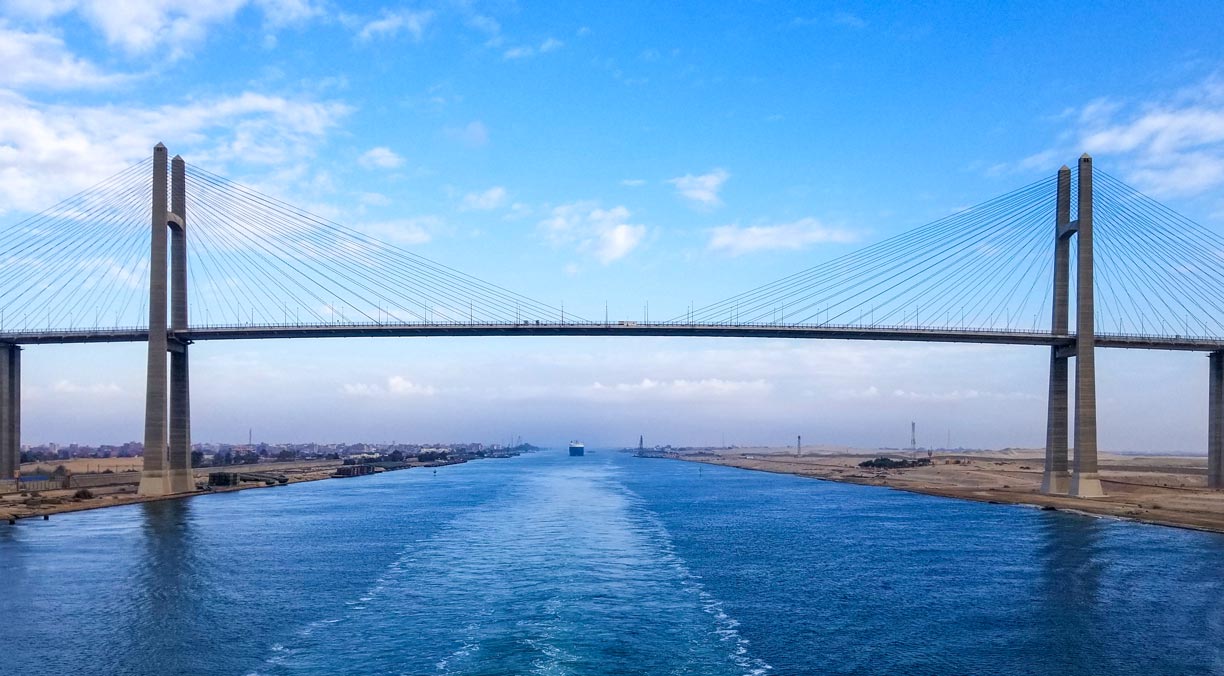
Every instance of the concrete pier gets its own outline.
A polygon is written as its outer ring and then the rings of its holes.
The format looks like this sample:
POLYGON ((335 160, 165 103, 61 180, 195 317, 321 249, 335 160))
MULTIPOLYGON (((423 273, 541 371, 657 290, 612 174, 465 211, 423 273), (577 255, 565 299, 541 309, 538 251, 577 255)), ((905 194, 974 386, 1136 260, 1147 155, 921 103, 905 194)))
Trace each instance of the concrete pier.
MULTIPOLYGON (((1068 356, 1060 355, 1060 348, 1051 346, 1047 424, 1046 454, 1041 491, 1047 494, 1066 494, 1069 490, 1071 477, 1068 468, 1068 356)), ((1071 171, 1064 165, 1057 174, 1056 202, 1052 332, 1056 335, 1067 335, 1069 330, 1069 310, 1070 238, 1075 232, 1070 226, 1070 199, 1071 171)))
POLYGON ((1208 418, 1208 487, 1214 489, 1224 489, 1224 351, 1216 351, 1209 354, 1209 395, 1208 418))
POLYGON ((168 479, 167 436, 167 218, 167 149, 160 143, 154 148, 152 184, 149 322, 143 471, 138 493, 148 496, 163 495, 171 491, 168 479))
MULTIPOLYGON (((190 402, 188 344, 175 338, 170 347, 169 430, 168 463, 169 492, 178 493, 196 490, 190 463, 191 444, 190 425, 190 402)), ((170 232, 170 326, 172 335, 188 329, 185 166, 181 157, 175 156, 171 163, 171 179, 170 183, 171 203, 169 224, 170 232)))
POLYGON ((20 467, 20 422, 21 414, 20 391, 20 358, 21 348, 16 345, 5 344, 0 346, 0 479, 9 480, 18 478, 20 467))
POLYGON ((1078 176, 1077 224, 1078 249, 1077 268, 1075 425, 1074 440, 1074 470, 1069 491, 1072 496, 1087 498, 1104 496, 1098 472, 1095 369, 1094 289, 1093 284, 1093 186, 1092 159, 1087 153, 1079 159, 1078 176))

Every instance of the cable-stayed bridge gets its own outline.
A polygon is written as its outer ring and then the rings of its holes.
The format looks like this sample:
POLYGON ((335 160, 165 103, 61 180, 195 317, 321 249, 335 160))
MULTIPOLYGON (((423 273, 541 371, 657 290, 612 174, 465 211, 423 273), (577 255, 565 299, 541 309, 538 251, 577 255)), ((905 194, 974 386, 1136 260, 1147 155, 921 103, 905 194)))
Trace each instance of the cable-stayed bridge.
POLYGON ((381 241, 174 158, 159 143, 153 157, 0 232, 0 479, 12 478, 19 467, 21 346, 54 343, 148 342, 143 494, 194 491, 190 465, 189 344, 206 340, 394 336, 700 336, 948 342, 1049 346, 1050 387, 1044 491, 1090 497, 1102 495, 1096 461, 1095 347, 1200 351, 1209 353, 1209 486, 1224 489, 1224 238, 1172 211, 1080 158, 1075 171, 1064 167, 1055 175, 895 237, 661 322, 588 320, 381 241), (1074 391, 1069 386, 1071 364, 1076 370, 1074 391), (1067 423, 1074 406, 1075 430, 1067 423))

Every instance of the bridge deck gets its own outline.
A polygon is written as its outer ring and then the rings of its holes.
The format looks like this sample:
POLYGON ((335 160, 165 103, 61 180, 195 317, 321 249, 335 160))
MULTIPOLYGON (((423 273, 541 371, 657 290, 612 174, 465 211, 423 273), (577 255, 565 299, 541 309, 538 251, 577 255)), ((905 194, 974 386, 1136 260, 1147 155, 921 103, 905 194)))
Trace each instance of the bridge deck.
MULTIPOLYGON (((520 323, 498 324, 463 323, 280 325, 205 326, 171 334, 180 341, 372 337, 513 336, 724 337, 859 340, 1053 346, 1065 346, 1074 344, 1075 334, 1057 335, 1042 331, 878 326, 761 324, 757 325, 645 323, 568 323, 520 323)), ((78 343, 143 342, 148 340, 148 330, 143 328, 115 328, 111 329, 75 329, 13 332, 0 332, 0 342, 25 345, 78 343)), ((1224 350, 1224 339, 1201 337, 1097 334, 1096 345, 1105 348, 1199 351, 1224 350)))

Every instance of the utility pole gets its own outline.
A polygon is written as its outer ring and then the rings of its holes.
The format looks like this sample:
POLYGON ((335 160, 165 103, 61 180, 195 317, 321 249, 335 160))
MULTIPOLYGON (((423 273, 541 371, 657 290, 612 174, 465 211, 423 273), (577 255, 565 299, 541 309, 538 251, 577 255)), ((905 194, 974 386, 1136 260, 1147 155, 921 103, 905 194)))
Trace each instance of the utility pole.
POLYGON ((802 438, 800 434, 797 437, 796 453, 796 457, 801 457, 801 440, 802 438))

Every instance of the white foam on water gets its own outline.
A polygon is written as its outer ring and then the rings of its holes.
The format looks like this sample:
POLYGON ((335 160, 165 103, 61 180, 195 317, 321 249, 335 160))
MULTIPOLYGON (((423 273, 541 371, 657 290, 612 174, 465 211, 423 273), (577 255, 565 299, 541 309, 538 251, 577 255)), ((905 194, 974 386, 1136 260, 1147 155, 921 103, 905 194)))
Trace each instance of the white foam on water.
POLYGON ((436 663, 436 667, 439 673, 444 674, 448 674, 463 673, 460 671, 456 671, 451 668, 452 663, 458 662, 461 668, 464 663, 469 662, 479 651, 481 647, 479 641, 473 641, 468 637, 470 639, 449 655, 436 663))
POLYGON ((613 584, 628 585, 621 603, 635 603, 635 595, 655 593, 633 577, 640 558, 667 585, 678 584, 677 591, 694 596, 692 604, 675 598, 678 609, 686 606, 710 618, 707 631, 693 624, 695 645, 726 654, 727 665, 745 675, 762 676, 773 668, 750 653, 749 642, 738 632, 738 624, 678 556, 668 530, 643 501, 617 478, 619 467, 604 465, 547 466, 540 471, 521 475, 512 490, 479 507, 461 512, 428 537, 407 542, 366 589, 342 604, 338 615, 313 621, 296 632, 302 646, 273 645, 261 672, 280 673, 292 669, 292 658, 326 650, 335 626, 377 624, 373 636, 388 629, 413 634, 430 629, 440 636, 429 645, 439 649, 449 637, 455 646, 430 665, 440 674, 453 675, 485 670, 503 658, 494 642, 508 639, 522 648, 520 673, 566 676, 585 663, 586 656, 572 645, 591 645, 586 626, 575 618, 574 604, 586 602, 592 582, 584 576, 596 566, 611 569, 613 584), (473 614, 462 630, 446 628, 452 612, 473 614), (537 572, 538 578, 520 578, 505 572, 521 567, 537 572), (535 602, 531 597, 541 586, 556 593, 535 602), (532 618, 507 624, 516 614, 532 618), (546 573, 548 566, 557 566, 556 576, 546 573))
POLYGON ((654 533, 657 544, 663 552, 662 558, 672 569, 683 588, 696 596, 701 609, 713 619, 712 633, 727 650, 729 659, 748 676, 761 676, 770 672, 774 668, 763 660, 750 655, 750 641, 738 631, 739 621, 729 615, 724 609, 723 603, 707 590, 700 580, 700 576, 692 572, 676 552, 673 540, 665 525, 644 504, 644 500, 630 489, 622 486, 623 490, 632 502, 643 520, 654 533))

